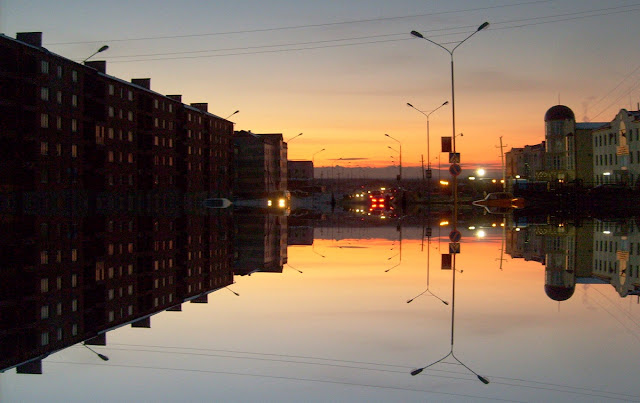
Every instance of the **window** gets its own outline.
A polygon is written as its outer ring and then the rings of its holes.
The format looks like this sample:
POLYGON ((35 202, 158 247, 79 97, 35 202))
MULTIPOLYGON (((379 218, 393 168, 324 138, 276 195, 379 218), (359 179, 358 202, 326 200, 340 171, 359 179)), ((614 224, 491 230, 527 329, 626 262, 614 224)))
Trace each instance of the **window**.
POLYGON ((77 299, 73 299, 71 303, 71 308, 72 312, 76 312, 78 307, 77 299))
POLYGON ((77 132, 77 120, 75 119, 71 119, 71 129, 73 133, 77 132))
POLYGON ((156 99, 154 99, 154 108, 157 109, 158 107, 158 100, 156 99))
POLYGON ((108 111, 108 116, 110 117, 114 117, 115 115, 114 108, 111 106, 109 106, 108 111))
POLYGON ((76 158, 77 156, 77 146, 76 144, 72 144, 71 147, 71 154, 72 158, 76 158))
POLYGON ((109 151, 108 154, 108 162, 113 162, 114 160, 114 155, 113 151, 109 151))
POLYGON ((49 333, 47 332, 43 332, 41 335, 41 345, 44 346, 49 344, 49 333))
POLYGON ((71 279, 71 285, 72 287, 76 287, 77 285, 77 274, 72 274, 71 279))
POLYGON ((41 73, 46 74, 50 73, 49 72, 49 62, 44 60, 42 61, 41 62, 41 73))
POLYGON ((74 83, 78 82, 78 74, 76 70, 72 70, 72 80, 74 83))
POLYGON ((48 155, 48 142, 41 142, 40 153, 44 156, 48 155))
POLYGON ((62 130, 62 119, 59 115, 57 118, 56 116, 56 126, 57 130, 62 130))
POLYGON ((41 280, 40 287, 41 293, 45 293, 48 292, 49 289, 48 284, 48 278, 42 278, 41 280))
POLYGON ((76 262, 78 257, 77 249, 72 249, 71 252, 71 258, 72 262, 76 262))
POLYGON ((48 114, 42 113, 41 116, 41 128, 48 128, 49 126, 49 118, 48 114))
POLYGON ((109 95, 114 95, 114 88, 113 84, 109 84, 108 89, 108 91, 109 95))
POLYGON ((73 107, 77 107, 78 105, 78 100, 77 95, 73 94, 72 97, 72 102, 71 102, 73 107))
POLYGON ((72 332, 71 330, 72 336, 76 336, 78 332, 78 328, 77 324, 73 323, 75 324, 72 324, 72 332))
POLYGON ((58 78, 62 78, 63 74, 63 70, 62 66, 57 66, 57 76, 58 78))
POLYGON ((133 113, 132 111, 128 111, 127 116, 127 117, 129 121, 133 121, 133 113))
POLYGON ((49 91, 48 87, 41 87, 41 99, 44 101, 49 101, 49 91))
POLYGON ((133 94, 131 90, 129 90, 128 93, 128 99, 129 101, 133 101, 133 94))
POLYGON ((49 316, 49 306, 47 305, 41 307, 40 318, 43 319, 47 319, 49 316))
POLYGON ((57 91, 56 95, 56 99, 58 104, 62 104, 62 93, 61 91, 57 91))
POLYGON ((128 140, 129 142, 133 142, 133 133, 132 131, 128 131, 128 140))

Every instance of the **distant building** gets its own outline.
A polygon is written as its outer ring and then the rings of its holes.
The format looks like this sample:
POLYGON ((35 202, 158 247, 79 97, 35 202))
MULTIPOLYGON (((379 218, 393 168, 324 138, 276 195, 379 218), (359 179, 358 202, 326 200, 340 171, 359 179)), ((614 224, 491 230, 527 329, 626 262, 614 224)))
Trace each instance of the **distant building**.
POLYGON ((314 173, 313 161, 288 161, 287 164, 288 186, 289 190, 302 189, 313 185, 314 173))
POLYGON ((287 189, 287 144, 283 141, 282 134, 256 134, 249 131, 237 131, 234 136, 235 154, 235 193, 242 198, 259 198, 278 193, 284 193, 287 189))
POLYGON ((509 151, 505 153, 506 176, 509 180, 516 178, 530 181, 535 179, 537 172, 544 170, 545 142, 543 141, 542 143, 534 145, 527 145, 521 148, 513 148, 509 151))

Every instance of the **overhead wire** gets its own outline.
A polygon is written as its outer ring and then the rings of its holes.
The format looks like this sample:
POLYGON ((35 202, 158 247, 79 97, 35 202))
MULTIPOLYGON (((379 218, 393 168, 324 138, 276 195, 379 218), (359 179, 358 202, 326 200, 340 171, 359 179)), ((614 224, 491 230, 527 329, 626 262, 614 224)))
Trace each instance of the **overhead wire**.
POLYGON ((313 24, 296 25, 280 27, 218 32, 198 34, 193 34, 173 35, 112 39, 88 41, 60 42, 55 42, 47 45, 66 45, 92 43, 132 41, 158 40, 209 36, 215 36, 276 31, 313 28, 362 23, 413 18, 417 18, 450 14, 462 13, 509 7, 513 7, 532 4, 547 3, 552 0, 533 0, 517 3, 464 9, 400 16, 375 18, 332 22, 313 24))

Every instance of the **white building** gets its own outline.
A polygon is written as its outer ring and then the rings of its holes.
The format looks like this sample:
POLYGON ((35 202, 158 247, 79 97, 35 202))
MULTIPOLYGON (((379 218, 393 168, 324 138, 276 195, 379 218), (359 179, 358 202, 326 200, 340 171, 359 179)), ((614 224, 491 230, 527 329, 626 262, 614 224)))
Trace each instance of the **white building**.
POLYGON ((640 184, 640 111, 628 111, 622 108, 610 123, 592 132, 593 150, 593 169, 595 185, 610 183, 623 184, 636 189, 640 184))

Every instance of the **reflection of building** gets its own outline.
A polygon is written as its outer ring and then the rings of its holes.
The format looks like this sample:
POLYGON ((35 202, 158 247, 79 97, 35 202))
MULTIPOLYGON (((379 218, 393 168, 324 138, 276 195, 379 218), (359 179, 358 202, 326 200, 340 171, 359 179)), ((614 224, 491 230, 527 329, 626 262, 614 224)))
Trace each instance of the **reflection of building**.
POLYGON ((544 259, 532 258, 545 265, 545 291, 550 298, 559 301, 572 297, 576 284, 611 284, 623 298, 628 295, 640 295, 640 232, 634 219, 623 222, 604 222, 596 220, 592 221, 587 220, 579 226, 567 224, 532 225, 527 227, 509 230, 507 234, 507 251, 513 258, 526 258, 526 256, 539 256, 544 250, 544 259))
POLYGON ((236 183, 236 195, 245 198, 256 198, 283 192, 287 190, 287 145, 282 138, 282 134, 256 134, 244 131, 235 132, 234 142, 236 149, 235 161, 236 183))
MULTIPOLYGON (((5 240, 0 249, 0 371, 16 366, 20 372, 41 373, 38 361, 52 352, 95 337, 104 332, 129 323, 137 327, 149 327, 149 316, 169 308, 176 310, 182 302, 199 297, 233 282, 231 267, 231 227, 228 215, 210 215, 207 210, 188 216, 181 215, 179 208, 170 211, 151 194, 145 196, 151 206, 160 205, 162 209, 133 212, 128 209, 126 203, 105 208, 90 215, 68 215, 69 207, 63 192, 50 196, 61 203, 45 215, 5 214, 0 222, 0 229, 5 240)), ((119 195, 103 194, 99 200, 116 201, 119 195)), ((75 199, 76 203, 83 204, 88 201, 75 199)))
POLYGON ((282 272, 283 266, 287 261, 287 216, 260 214, 238 214, 235 218, 235 224, 238 229, 235 235, 236 258, 234 264, 234 273, 238 275, 249 275, 254 272, 282 272))

